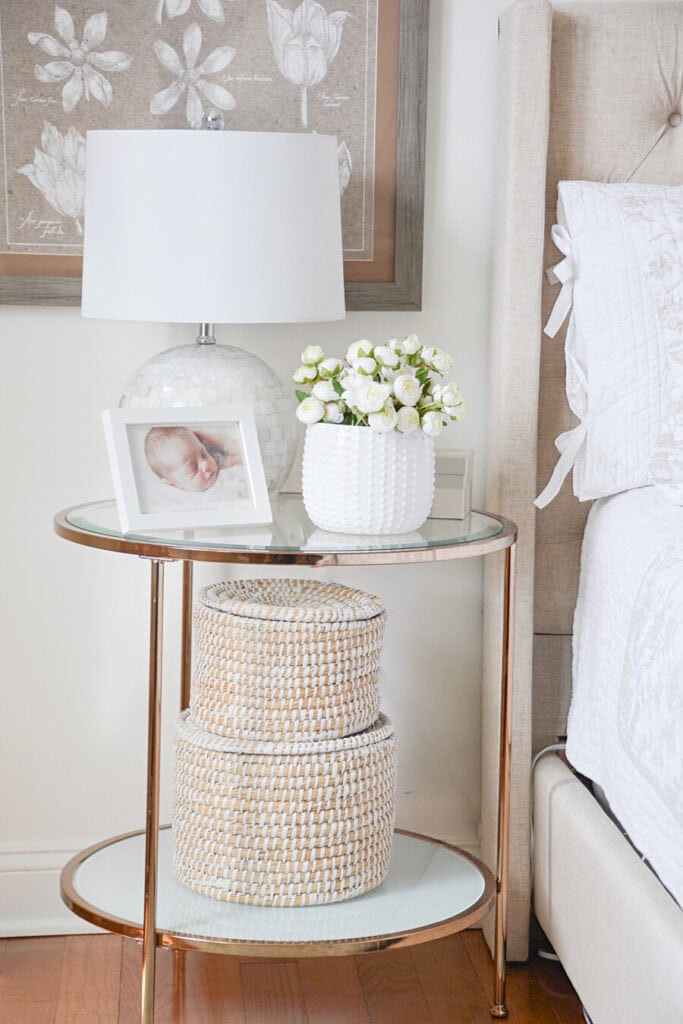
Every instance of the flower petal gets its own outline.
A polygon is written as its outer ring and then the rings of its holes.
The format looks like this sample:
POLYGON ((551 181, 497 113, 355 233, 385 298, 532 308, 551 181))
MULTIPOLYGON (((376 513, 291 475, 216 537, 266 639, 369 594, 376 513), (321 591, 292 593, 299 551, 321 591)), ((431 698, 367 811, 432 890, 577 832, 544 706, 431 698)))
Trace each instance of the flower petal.
POLYGON ((203 75, 213 74, 225 69, 235 56, 235 49, 229 46, 222 46, 211 52, 204 60, 198 69, 199 73, 203 75))
POLYGON ((197 87, 213 105, 218 107, 223 110, 232 110, 235 106, 235 100, 232 94, 222 86, 215 83, 202 81, 197 81, 197 87))
POLYGON ((186 66, 188 70, 194 69, 202 44, 202 35, 201 30, 198 24, 194 23, 186 29, 183 39, 183 48, 186 61, 186 66))
POLYGON ((52 184, 48 189, 42 188, 39 182, 35 182, 36 187, 41 193, 50 206, 58 212, 62 213, 58 208, 53 197, 54 195, 54 190, 52 184))
POLYGON ((36 179, 36 184, 39 189, 45 193, 50 192, 53 188, 56 180, 61 170, 60 162, 49 156, 43 153, 39 150, 34 150, 34 168, 36 179))
POLYGON ((62 137, 56 127, 45 121, 41 136, 41 144, 43 151, 58 160, 63 159, 63 152, 62 137))
POLYGON ((159 0, 157 7, 156 16, 156 20, 159 25, 163 24, 162 23, 162 19, 165 0, 159 0))
POLYGON ((83 73, 86 92, 86 96, 89 94, 99 101, 103 106, 107 107, 111 104, 113 93, 112 87, 108 80, 98 71, 86 63, 83 67, 83 73))
POLYGON ((87 57, 87 61, 94 66, 103 71, 116 72, 127 70, 130 66, 132 62, 132 58, 128 55, 120 51, 90 52, 87 57))
POLYGON ((322 5, 315 0, 304 0, 294 15, 292 29, 295 35, 302 36, 309 34, 313 35, 324 51, 328 65, 336 54, 340 46, 343 23, 351 16, 349 12, 340 11, 328 16, 322 5))
POLYGON ((48 34, 32 32, 28 34, 28 42, 33 45, 38 44, 39 48, 45 53, 50 56, 64 58, 69 56, 70 52, 68 48, 48 34))
POLYGON ((225 17, 221 0, 199 0, 200 9, 210 18, 220 23, 224 23, 225 17))
POLYGON ((85 174, 86 158, 85 137, 72 125, 62 140, 63 160, 65 165, 80 174, 85 174))
POLYGON ((178 100, 185 88, 185 83, 177 81, 170 86, 156 94, 152 99, 150 103, 150 110, 152 114, 158 115, 162 115, 171 110, 178 100))
POLYGON ((44 84, 51 84, 63 80, 73 74, 76 69, 72 63, 63 61, 56 62, 49 62, 46 66, 36 65, 34 69, 34 75, 37 80, 44 84))
POLYGON ((55 26, 62 40, 67 43, 76 43, 73 21, 70 14, 63 8, 55 5, 55 26))
POLYGON ((78 175, 73 170, 65 169, 57 180, 54 193, 54 202, 58 209, 65 215, 73 218, 77 218, 83 215, 84 205, 84 188, 85 182, 83 177, 78 175))
POLYGON ((188 10, 192 0, 166 0, 166 12, 171 19, 185 14, 188 10))
POLYGON ((284 75, 291 83, 303 86, 310 86, 315 85, 322 81, 327 73, 328 67, 323 48, 311 35, 302 37, 297 36, 291 39, 284 49, 283 53, 281 70, 284 75))
POLYGON ((338 146, 337 153, 340 190, 340 194, 343 194, 349 183, 352 170, 352 160, 350 152, 346 144, 343 140, 338 146))
POLYGON ((292 31, 297 35, 311 32, 311 25, 313 21, 321 16, 326 19, 327 15, 325 10, 317 0, 302 0, 302 2, 294 12, 292 20, 292 31))
POLYGON ((181 62, 175 50, 168 44, 159 39, 154 42, 154 49, 161 64, 169 71, 178 76, 182 75, 184 70, 181 62))
POLYGON ((323 43, 328 63, 332 61, 338 52, 341 42, 343 25, 346 20, 351 17, 351 13, 340 11, 332 14, 328 17, 324 32, 323 43))
POLYGON ((203 106, 196 90, 193 86, 189 86, 186 105, 186 118, 191 127, 196 127, 200 125, 203 117, 203 106))
POLYGON ((293 34, 299 35, 307 30, 307 17, 309 4, 308 5, 305 0, 292 12, 291 27, 293 34))
POLYGON ((87 51, 95 48, 101 44, 106 36, 107 28, 108 16, 106 12, 101 12, 87 19, 84 28, 82 48, 87 51))
POLYGON ((35 173, 35 168, 33 164, 29 164, 18 169, 18 173, 25 175, 34 186, 34 187, 38 188, 38 185, 35 173))
POLYGON ((80 69, 75 69, 71 77, 62 90, 62 100, 64 111, 69 113, 77 105, 81 98, 83 93, 83 77, 80 69))
POLYGON ((291 33, 293 13, 287 9, 282 7, 274 0, 266 0, 267 6, 267 11, 269 22, 272 17, 276 23, 282 20, 291 33))
POLYGON ((267 0, 267 14, 269 34, 276 62, 281 73, 283 73, 283 51, 286 44, 292 37, 292 30, 291 26, 292 14, 280 7, 276 0, 267 0))

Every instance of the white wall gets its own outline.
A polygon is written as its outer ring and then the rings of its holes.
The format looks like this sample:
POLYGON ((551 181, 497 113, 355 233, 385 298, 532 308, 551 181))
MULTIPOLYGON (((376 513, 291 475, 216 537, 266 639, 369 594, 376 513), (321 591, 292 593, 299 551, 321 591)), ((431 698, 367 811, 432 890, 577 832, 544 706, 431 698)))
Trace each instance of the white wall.
MULTIPOLYGON (((0 394, 3 563, 0 579, 0 670, 2 738, 0 742, 0 934, 21 934, 84 929, 58 899, 58 870, 72 851, 106 836, 142 826, 144 801, 148 568, 141 560, 71 545, 52 534, 51 516, 60 508, 112 494, 99 417, 101 409, 115 405, 128 375, 153 352, 190 340, 185 328, 84 321, 76 309, 0 308, 0 394)), ((486 434, 486 350, 495 120, 496 17, 503 0, 432 0, 423 310, 419 313, 352 313, 341 323, 300 327, 221 329, 220 340, 255 350, 288 379, 303 345, 316 341, 337 352, 362 335, 379 341, 411 331, 454 354, 456 377, 470 408, 469 420, 448 430, 443 445, 475 450, 475 503, 482 504, 486 434)), ((381 594, 388 608, 384 705, 394 719, 400 742, 401 771, 398 824, 441 836, 476 852, 478 847, 482 566, 474 560, 454 564, 338 570, 333 577, 381 594)), ((176 651, 179 566, 169 566, 167 607, 168 669, 165 686, 163 817, 169 815, 170 733, 177 703, 176 651)))

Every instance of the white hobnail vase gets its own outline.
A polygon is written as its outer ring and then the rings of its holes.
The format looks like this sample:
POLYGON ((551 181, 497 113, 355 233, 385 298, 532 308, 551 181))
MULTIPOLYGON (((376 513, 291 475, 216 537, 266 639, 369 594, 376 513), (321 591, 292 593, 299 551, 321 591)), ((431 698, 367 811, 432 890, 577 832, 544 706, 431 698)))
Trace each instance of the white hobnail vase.
POLYGON ((419 528, 429 516, 434 496, 434 441, 419 429, 406 436, 396 431, 380 435, 368 427, 318 423, 307 427, 303 455, 302 490, 305 509, 312 522, 322 530, 350 534, 402 534, 419 528))

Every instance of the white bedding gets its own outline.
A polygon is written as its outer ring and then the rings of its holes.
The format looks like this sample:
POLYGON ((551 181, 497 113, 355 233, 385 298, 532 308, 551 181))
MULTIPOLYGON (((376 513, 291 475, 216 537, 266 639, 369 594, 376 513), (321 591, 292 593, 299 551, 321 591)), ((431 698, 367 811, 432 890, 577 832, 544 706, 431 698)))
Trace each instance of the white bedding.
POLYGON ((683 905, 683 509, 666 501, 655 487, 646 487, 598 500, 591 509, 583 543, 580 584, 574 626, 573 691, 568 724, 567 756, 573 766, 602 787, 613 811, 632 841, 679 903, 683 905))

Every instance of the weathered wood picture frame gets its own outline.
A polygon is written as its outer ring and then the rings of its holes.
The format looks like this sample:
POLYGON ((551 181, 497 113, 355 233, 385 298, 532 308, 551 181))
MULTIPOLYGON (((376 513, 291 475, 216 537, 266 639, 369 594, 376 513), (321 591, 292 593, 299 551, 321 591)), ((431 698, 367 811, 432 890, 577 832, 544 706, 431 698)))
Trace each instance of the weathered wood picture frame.
POLYGON ((83 229, 78 210, 85 170, 85 133, 89 128, 189 127, 191 111, 224 104, 226 129, 319 131, 338 136, 343 220, 363 243, 345 245, 346 302, 348 310, 413 310, 421 308, 426 103, 429 1, 420 0, 263 0, 246 8, 238 0, 159 0, 156 10, 147 1, 132 20, 130 4, 116 0, 90 0, 75 6, 68 0, 29 0, 8 7, 0 14, 1 125, 0 174, 0 229, 5 234, 0 249, 0 303, 26 305, 79 305, 81 291, 79 241, 83 229), (321 44, 299 68, 286 47, 297 44, 297 32, 321 44), (242 45, 238 50, 224 43, 237 35, 242 45), (190 72, 207 79, 193 85, 190 72), (133 65, 138 79, 127 78, 133 65))

